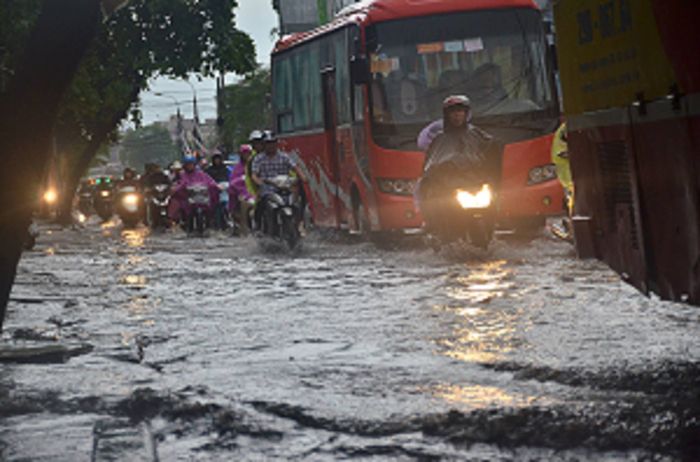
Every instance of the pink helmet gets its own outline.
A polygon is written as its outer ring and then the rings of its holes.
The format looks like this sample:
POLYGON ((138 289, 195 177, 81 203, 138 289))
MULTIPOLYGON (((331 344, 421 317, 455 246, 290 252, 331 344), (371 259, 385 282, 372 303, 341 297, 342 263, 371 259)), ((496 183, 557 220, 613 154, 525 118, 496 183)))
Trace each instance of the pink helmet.
POLYGON ((251 146, 247 144, 244 144, 239 147, 239 154, 252 154, 252 148, 251 146))

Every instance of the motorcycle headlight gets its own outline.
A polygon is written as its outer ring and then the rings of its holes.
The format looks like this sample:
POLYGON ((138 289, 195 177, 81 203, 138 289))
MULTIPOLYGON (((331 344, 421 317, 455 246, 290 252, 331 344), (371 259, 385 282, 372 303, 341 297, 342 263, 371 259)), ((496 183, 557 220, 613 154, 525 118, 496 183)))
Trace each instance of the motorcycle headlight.
POLYGON ((377 181, 379 189, 382 193, 386 194, 404 196, 412 196, 414 192, 416 184, 416 180, 412 179, 383 179, 379 178, 377 181))
POLYGON ((136 205, 138 202, 138 196, 134 194, 128 194, 124 196, 123 201, 125 205, 136 205))
POLYGON ((556 169, 556 164, 547 164, 547 165, 535 167, 529 171, 527 183, 528 186, 535 185, 547 182, 557 178, 556 169))
POLYGON ((462 190, 457 190, 457 194, 456 197, 463 209, 480 209, 489 207, 493 199, 493 195, 490 187, 488 184, 484 184, 482 188, 477 193, 472 193, 462 190))
POLYGON ((48 190, 44 195, 44 200, 48 203, 53 203, 56 201, 57 197, 57 193, 53 190, 48 190))
POLYGON ((103 197, 109 197, 110 193, 109 191, 105 190, 104 190, 100 192, 100 195, 103 197))

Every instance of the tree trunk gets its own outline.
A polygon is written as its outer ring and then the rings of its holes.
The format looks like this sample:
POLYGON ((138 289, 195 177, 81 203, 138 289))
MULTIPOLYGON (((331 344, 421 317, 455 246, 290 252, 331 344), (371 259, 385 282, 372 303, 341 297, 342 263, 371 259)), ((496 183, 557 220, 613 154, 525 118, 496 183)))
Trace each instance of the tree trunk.
POLYGON ((96 34, 100 18, 100 0, 46 0, 26 50, 22 64, 0 102, 0 151, 4 164, 0 171, 0 274, 0 327, 1 331, 25 236, 29 225, 34 204, 32 198, 39 185, 44 168, 50 158, 52 128, 57 116, 60 102, 74 75, 82 57, 96 34))

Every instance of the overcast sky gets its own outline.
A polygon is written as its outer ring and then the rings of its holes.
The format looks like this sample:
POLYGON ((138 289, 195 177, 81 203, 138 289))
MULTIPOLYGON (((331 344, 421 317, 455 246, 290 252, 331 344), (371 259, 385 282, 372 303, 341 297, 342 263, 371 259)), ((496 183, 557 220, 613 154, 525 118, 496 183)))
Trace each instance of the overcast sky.
MULTIPOLYGON (((191 86, 185 82, 166 79, 157 79, 151 82, 151 90, 141 94, 144 126, 157 121, 168 120, 170 116, 176 113, 178 104, 184 116, 191 119, 193 115, 192 99, 193 91, 191 86), (167 96, 158 96, 153 93, 161 93, 167 96)), ((239 6, 236 10, 236 24, 238 28, 249 34, 255 43, 258 62, 269 64, 269 57, 274 44, 270 37, 270 31, 278 25, 278 16, 272 8, 272 0, 238 0, 239 6)), ((212 118, 216 117, 216 104, 215 100, 216 84, 214 79, 208 79, 198 82, 194 76, 191 80, 196 92, 200 119, 212 118)), ((233 77, 228 77, 228 83, 232 81, 233 77)))

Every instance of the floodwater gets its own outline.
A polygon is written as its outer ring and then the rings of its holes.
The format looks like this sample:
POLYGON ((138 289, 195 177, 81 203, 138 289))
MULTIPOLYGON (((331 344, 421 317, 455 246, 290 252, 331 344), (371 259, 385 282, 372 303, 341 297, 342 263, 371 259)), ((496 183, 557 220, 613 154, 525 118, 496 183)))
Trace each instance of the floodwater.
POLYGON ((391 250, 312 233, 296 256, 262 247, 252 238, 242 239, 215 234, 203 239, 186 237, 182 232, 150 233, 147 229, 123 230, 120 224, 89 221, 85 229, 65 230, 43 225, 36 249, 23 255, 2 338, 5 348, 61 345, 72 349, 61 363, 0 363, 0 460, 41 461, 416 460, 700 460, 700 309, 644 298, 599 262, 578 261, 570 245, 542 236, 530 241, 499 239, 489 250, 440 255, 412 243, 391 250))

